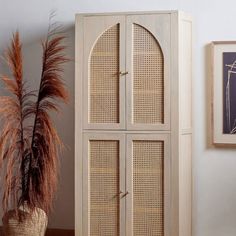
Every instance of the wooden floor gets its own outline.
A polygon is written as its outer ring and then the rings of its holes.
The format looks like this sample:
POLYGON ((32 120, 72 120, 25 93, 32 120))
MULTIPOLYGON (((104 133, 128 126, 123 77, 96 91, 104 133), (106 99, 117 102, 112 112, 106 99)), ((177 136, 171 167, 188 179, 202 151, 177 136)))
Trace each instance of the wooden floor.
MULTIPOLYGON (((45 236, 73 236, 75 235, 74 230, 70 230, 56 229, 48 229, 45 236)), ((2 226, 1 228, 0 226, 0 236, 3 236, 2 226)))

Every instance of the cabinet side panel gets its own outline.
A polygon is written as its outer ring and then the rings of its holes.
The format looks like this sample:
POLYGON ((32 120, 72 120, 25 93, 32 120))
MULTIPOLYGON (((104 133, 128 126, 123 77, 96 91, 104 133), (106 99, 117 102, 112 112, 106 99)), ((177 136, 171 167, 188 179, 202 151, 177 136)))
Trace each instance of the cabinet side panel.
POLYGON ((179 43, 180 61, 180 69, 179 73, 180 77, 180 127, 183 132, 191 130, 192 126, 192 77, 192 26, 192 22, 188 20, 182 19, 180 23, 179 33, 180 39, 179 43))
POLYGON ((179 223, 179 235, 182 236, 191 236, 192 228, 191 230, 192 220, 192 206, 191 208, 192 202, 192 167, 191 169, 192 163, 192 136, 191 134, 187 134, 185 135, 181 135, 180 138, 180 150, 179 171, 179 212, 180 216, 179 223))

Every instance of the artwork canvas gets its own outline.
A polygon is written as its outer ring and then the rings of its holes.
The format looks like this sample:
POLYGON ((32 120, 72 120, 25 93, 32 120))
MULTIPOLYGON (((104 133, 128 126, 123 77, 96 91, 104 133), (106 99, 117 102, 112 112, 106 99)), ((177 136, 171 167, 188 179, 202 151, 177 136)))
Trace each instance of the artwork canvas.
POLYGON ((236 144, 236 42, 228 41, 221 42, 217 41, 212 42, 212 66, 213 98, 213 144, 236 144))
POLYGON ((235 134, 236 132, 236 52, 223 52, 223 133, 226 134, 235 134))

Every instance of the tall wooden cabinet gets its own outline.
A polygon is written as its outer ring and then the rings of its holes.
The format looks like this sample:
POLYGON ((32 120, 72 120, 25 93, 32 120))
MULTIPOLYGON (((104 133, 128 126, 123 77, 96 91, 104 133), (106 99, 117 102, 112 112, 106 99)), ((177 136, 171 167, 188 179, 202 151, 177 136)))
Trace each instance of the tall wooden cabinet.
POLYGON ((191 96, 192 58, 192 24, 191 17, 181 12, 175 11, 167 12, 149 12, 93 14, 77 14, 76 19, 76 70, 75 93, 75 144, 76 174, 75 189, 76 215, 75 219, 76 231, 76 236, 191 236, 191 194, 192 110, 191 96))

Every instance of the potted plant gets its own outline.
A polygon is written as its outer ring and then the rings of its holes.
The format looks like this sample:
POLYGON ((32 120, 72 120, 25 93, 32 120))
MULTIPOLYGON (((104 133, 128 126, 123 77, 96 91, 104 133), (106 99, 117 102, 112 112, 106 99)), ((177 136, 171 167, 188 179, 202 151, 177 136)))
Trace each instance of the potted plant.
POLYGON ((13 76, 1 76, 3 82, 9 95, 0 97, 0 117, 2 125, 0 136, 0 168, 4 183, 0 190, 3 192, 3 227, 4 231, 7 236, 15 235, 20 236, 41 236, 45 234, 47 222, 47 216, 51 209, 53 200, 57 185, 58 173, 58 154, 62 144, 49 113, 52 111, 60 111, 58 101, 67 102, 68 96, 65 86, 62 80, 63 70, 63 66, 68 60, 65 54, 65 47, 63 43, 65 37, 58 31, 58 27, 54 24, 50 24, 46 40, 42 42, 43 53, 42 64, 42 70, 39 91, 28 91, 27 82, 23 81, 23 67, 22 48, 18 31, 14 34, 10 46, 7 51, 5 57, 13 76))

